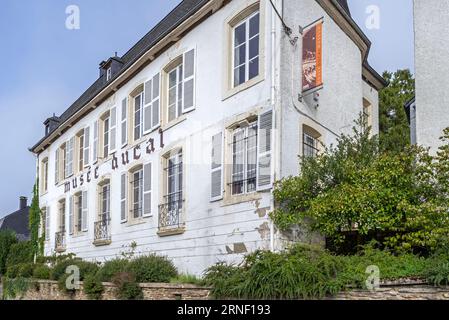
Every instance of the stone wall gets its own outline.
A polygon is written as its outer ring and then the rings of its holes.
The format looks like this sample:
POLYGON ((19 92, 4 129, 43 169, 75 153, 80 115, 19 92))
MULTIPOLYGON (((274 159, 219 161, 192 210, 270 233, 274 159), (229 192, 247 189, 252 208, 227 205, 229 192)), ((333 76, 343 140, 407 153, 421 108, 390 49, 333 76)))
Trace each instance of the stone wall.
MULTIPOLYGON (((204 300, 209 298, 210 292, 208 288, 201 287, 189 284, 177 284, 155 283, 149 283, 147 284, 140 284, 145 300, 204 300)), ((58 283, 55 281, 45 281, 39 280, 21 297, 21 300, 87 300, 88 298, 83 289, 82 283, 80 290, 77 290, 75 294, 71 295, 61 292, 58 288, 58 283)), ((104 287, 103 300, 115 300, 115 286, 111 283, 103 283, 104 287)))

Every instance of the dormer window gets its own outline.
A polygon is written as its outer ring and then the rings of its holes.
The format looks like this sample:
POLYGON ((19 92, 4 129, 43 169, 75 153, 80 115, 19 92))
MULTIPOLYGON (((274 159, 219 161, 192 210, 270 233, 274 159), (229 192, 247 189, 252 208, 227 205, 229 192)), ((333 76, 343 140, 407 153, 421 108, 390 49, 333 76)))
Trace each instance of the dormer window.
POLYGON ((109 81, 112 77, 112 67, 108 67, 110 68, 107 68, 106 75, 106 81, 109 81))

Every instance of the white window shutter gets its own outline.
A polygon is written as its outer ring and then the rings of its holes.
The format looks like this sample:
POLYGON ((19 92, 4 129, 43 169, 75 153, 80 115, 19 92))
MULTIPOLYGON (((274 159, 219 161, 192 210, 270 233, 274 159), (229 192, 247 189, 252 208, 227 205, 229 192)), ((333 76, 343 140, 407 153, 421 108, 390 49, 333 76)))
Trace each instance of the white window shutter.
POLYGON ((127 220, 127 215, 128 217, 127 210, 127 173, 123 173, 121 176, 121 222, 126 222, 127 220))
POLYGON ((73 207, 74 201, 73 196, 70 196, 69 199, 68 206, 69 216, 68 214, 69 222, 69 233, 71 236, 74 232, 74 205, 73 207))
POLYGON ((60 172, 59 170, 60 166, 59 151, 59 147, 55 152, 55 184, 58 184, 59 182, 60 172))
POLYGON ((45 218, 45 240, 48 241, 50 240, 50 207, 46 207, 45 218))
POLYGON ((94 130, 93 149, 93 160, 92 158, 93 163, 96 163, 98 160, 98 156, 99 138, 98 140, 99 132, 99 122, 97 119, 94 124, 94 130))
POLYGON ((73 137, 67 141, 66 146, 66 161, 65 176, 66 178, 72 175, 73 175, 73 167, 74 145, 75 137, 73 137))
POLYGON ((223 199, 223 134, 219 133, 212 137, 212 151, 211 174, 211 201, 215 201, 223 199))
POLYGON ((143 172, 143 180, 144 178, 143 184, 144 188, 143 193, 143 216, 149 216, 153 213, 151 211, 152 205, 152 192, 151 194, 152 188, 152 165, 153 164, 149 163, 144 165, 143 172))
POLYGON ((146 134, 150 132, 152 128, 152 87, 153 87, 152 83, 152 79, 150 79, 150 80, 144 83, 144 97, 143 118, 143 133, 146 134))
POLYGON ((128 130, 127 123, 128 103, 127 98, 126 98, 122 100, 121 113, 121 143, 122 147, 126 145, 128 141, 128 130))
POLYGON ((257 190, 259 191, 266 190, 271 188, 273 183, 272 178, 272 135, 273 129, 273 111, 271 110, 266 112, 259 115, 258 122, 258 148, 257 171, 257 190))
POLYGON ((84 130, 84 165, 86 168, 89 164, 90 158, 89 160, 90 152, 90 127, 86 127, 84 130))
POLYGON ((188 112, 195 109, 195 50, 193 49, 183 54, 183 58, 184 76, 183 83, 183 113, 188 112))
POLYGON ((114 153, 116 150, 116 146, 117 126, 117 109, 118 108, 114 107, 110 109, 110 127, 109 134, 110 150, 110 154, 114 153))
POLYGON ((83 191, 82 194, 82 218, 81 216, 82 224, 82 231, 88 231, 88 193, 87 191, 83 191))
POLYGON ((153 77, 152 84, 153 84, 152 91, 152 128, 153 130, 159 127, 160 125, 160 73, 159 73, 153 77))

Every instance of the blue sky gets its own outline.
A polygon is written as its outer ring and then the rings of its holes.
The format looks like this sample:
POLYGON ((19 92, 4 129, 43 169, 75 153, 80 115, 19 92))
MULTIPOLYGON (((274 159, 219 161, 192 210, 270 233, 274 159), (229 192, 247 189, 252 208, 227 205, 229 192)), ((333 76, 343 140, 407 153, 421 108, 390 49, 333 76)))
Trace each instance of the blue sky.
MULTIPOLYGON (((115 51, 122 55, 172 9, 181 1, 177 0, 57 0, 36 0, 32 1, 16 0, 2 0, 0 15, 0 62, 1 66, 0 79, 0 124, 3 134, 0 144, 1 155, 0 160, 0 217, 17 209, 20 195, 30 196, 35 177, 35 157, 27 150, 44 135, 43 121, 54 113, 60 115, 98 76, 98 64, 103 60, 113 55, 115 51), (65 28, 66 7, 70 5, 77 5, 80 9, 80 30, 69 30, 65 28)), ((352 13, 355 19, 373 42, 369 61, 380 73, 384 70, 395 70, 399 68, 409 68, 413 70, 413 47, 412 0, 349 0, 352 13), (367 30, 365 26, 366 14, 366 7, 374 4, 380 8, 380 28, 375 30, 367 30)))

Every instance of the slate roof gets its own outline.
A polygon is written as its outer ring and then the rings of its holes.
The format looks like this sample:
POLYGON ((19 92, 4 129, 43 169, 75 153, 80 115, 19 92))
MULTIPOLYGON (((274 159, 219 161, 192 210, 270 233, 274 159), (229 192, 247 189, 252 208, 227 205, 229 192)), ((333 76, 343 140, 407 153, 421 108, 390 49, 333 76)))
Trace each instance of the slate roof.
POLYGON ((1 219, 0 220, 0 231, 11 230, 15 232, 19 240, 28 240, 30 236, 29 226, 29 211, 30 207, 28 206, 15 212, 1 219))
MULTIPOLYGON (((146 52, 154 46, 158 42, 193 15, 204 5, 211 0, 184 0, 176 7, 139 41, 126 53, 120 59, 123 63, 123 67, 110 79, 113 80, 122 74, 137 60, 146 52)), ((52 128, 41 140, 28 150, 33 152, 40 144, 60 126, 80 110, 91 100, 108 86, 109 82, 105 81, 104 76, 101 76, 59 117, 59 125, 52 128)), ((350 12, 347 0, 337 0, 337 1, 350 16, 350 12)))

